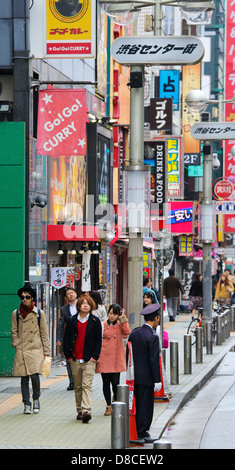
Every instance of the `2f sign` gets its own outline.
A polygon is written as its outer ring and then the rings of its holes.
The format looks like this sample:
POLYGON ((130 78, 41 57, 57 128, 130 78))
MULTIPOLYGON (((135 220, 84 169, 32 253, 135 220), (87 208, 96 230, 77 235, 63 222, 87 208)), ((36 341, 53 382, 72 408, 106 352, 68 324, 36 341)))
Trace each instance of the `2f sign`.
POLYGON ((184 164, 186 165, 197 166, 201 164, 200 157, 200 153, 189 154, 188 152, 188 154, 184 154, 184 164))

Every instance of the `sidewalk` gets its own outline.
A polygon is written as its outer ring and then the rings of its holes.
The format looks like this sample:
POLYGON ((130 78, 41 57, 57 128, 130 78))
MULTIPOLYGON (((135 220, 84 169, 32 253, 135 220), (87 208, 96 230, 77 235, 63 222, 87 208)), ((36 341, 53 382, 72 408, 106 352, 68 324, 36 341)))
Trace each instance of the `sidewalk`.
MULTIPOLYGON (((93 402, 92 419, 88 425, 76 420, 75 400, 73 391, 67 391, 68 381, 64 360, 53 364, 51 373, 48 379, 41 378, 41 410, 39 414, 23 415, 23 405, 21 401, 20 378, 12 377, 0 377, 0 449, 111 449, 111 417, 105 417, 104 412, 106 407, 102 391, 102 382, 100 374, 96 374, 93 383, 93 402)), ((179 345, 179 385, 170 385, 170 350, 166 351, 166 371, 169 391, 172 396, 169 402, 155 403, 154 408, 154 417, 150 432, 153 437, 159 440, 168 424, 179 410, 206 382, 212 376, 214 371, 226 354, 235 345, 235 332, 231 332, 229 337, 219 346, 213 345, 213 354, 207 355, 204 347, 202 364, 196 364, 195 351, 195 345, 192 349, 192 374, 184 374, 184 358, 183 343, 191 315, 179 314, 174 322, 165 322, 164 326, 169 335, 169 341, 177 341, 179 345)), ((126 377, 124 372, 121 376, 121 383, 125 383, 126 377)), ((144 448, 152 448, 152 445, 145 445, 144 448)))

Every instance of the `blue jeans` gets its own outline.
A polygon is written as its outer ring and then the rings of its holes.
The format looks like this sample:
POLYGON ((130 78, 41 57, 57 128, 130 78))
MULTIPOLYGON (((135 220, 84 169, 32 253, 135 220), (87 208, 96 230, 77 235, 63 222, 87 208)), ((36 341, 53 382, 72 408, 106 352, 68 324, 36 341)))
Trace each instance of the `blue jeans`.
POLYGON ((172 298, 167 298, 167 309, 169 317, 171 317, 175 318, 175 317, 177 314, 178 301, 178 297, 170 297, 172 298))
POLYGON ((39 399, 40 393, 40 380, 39 375, 40 374, 36 373, 30 376, 25 376, 21 377, 21 385, 22 399, 23 403, 27 405, 31 405, 30 399, 29 384, 29 378, 31 378, 33 393, 33 400, 35 400, 39 399))

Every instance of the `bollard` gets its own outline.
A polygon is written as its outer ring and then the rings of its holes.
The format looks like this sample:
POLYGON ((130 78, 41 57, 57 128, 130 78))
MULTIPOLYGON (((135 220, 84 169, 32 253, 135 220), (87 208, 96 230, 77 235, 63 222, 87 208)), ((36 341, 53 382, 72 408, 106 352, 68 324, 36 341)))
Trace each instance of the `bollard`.
POLYGON ((228 322, 228 337, 230 337, 231 329, 231 311, 229 307, 227 314, 228 322))
POLYGON ((222 318, 219 314, 216 318, 217 335, 216 342, 217 345, 222 345, 222 318))
POLYGON ((114 449, 125 449, 125 410, 126 406, 125 403, 121 402, 113 402, 112 405, 111 426, 111 448, 114 449))
POLYGON ((191 335, 184 335, 184 374, 191 374, 192 372, 192 364, 191 345, 191 335))
POLYGON ((211 354, 213 353, 212 348, 212 322, 206 322, 206 333, 207 331, 206 340, 207 354, 211 354))
POLYGON ((172 444, 169 442, 164 440, 160 440, 155 442, 154 441, 153 448, 154 449, 170 449, 172 448, 172 444))
POLYGON ((204 321, 202 326, 203 330, 203 346, 206 346, 206 324, 204 321))
POLYGON ((162 349, 161 351, 161 355, 164 366, 166 369, 166 349, 162 349))
POLYGON ((179 378, 178 359, 178 342, 170 342, 170 371, 171 383, 172 385, 176 385, 179 384, 179 378))
POLYGON ((119 384, 117 387, 117 401, 126 403, 125 404, 125 414, 124 418, 125 424, 125 447, 128 448, 129 446, 129 386, 125 384, 119 384))
POLYGON ((224 318, 224 326, 225 324, 224 329, 225 339, 228 338, 228 325, 227 314, 225 311, 224 318))
POLYGON ((221 318, 222 316, 222 342, 226 341, 225 340, 225 323, 224 314, 222 314, 221 318))
POLYGON ((231 305, 233 306, 230 306, 231 314, 231 331, 235 331, 235 305, 231 305))
POLYGON ((202 336, 203 330, 201 327, 197 327, 196 330, 196 363, 202 363, 203 361, 203 340, 202 336))

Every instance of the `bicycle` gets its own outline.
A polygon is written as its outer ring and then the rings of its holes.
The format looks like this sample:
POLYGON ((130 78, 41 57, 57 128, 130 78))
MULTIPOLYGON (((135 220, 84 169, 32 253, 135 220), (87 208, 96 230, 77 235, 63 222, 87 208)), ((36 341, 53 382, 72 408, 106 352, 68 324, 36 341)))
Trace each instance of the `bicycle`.
MULTIPOLYGON (((192 317, 192 318, 187 330, 187 334, 189 334, 192 336, 191 343, 192 347, 196 342, 196 328, 201 327, 203 327, 203 307, 200 307, 196 310, 198 310, 198 317, 192 317)), ((212 318, 212 342, 216 341, 215 340, 216 334, 216 317, 215 314, 212 318)))
POLYGON ((203 309, 204 308, 200 307, 196 310, 198 310, 198 317, 192 317, 189 325, 187 330, 187 334, 192 336, 191 343, 192 347, 196 342, 196 328, 201 327, 202 327, 203 313, 203 309))

